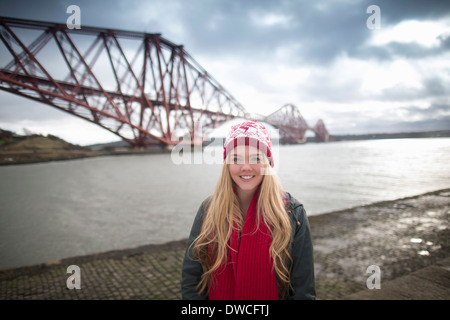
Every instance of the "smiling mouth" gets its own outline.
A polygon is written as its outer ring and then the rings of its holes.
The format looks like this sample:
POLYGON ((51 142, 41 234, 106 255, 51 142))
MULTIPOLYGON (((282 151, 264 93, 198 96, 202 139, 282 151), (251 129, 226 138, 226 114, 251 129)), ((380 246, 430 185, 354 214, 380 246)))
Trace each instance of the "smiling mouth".
POLYGON ((254 175, 248 175, 246 176, 240 176, 241 180, 246 181, 248 181, 255 177, 254 175))

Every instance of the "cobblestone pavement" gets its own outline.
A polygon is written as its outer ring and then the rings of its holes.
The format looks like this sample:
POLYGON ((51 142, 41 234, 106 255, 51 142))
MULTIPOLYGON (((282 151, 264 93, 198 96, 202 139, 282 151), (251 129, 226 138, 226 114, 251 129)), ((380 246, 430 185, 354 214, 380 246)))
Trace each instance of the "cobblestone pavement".
MULTIPOLYGON (((316 289, 318 299, 340 299, 366 288, 366 280, 371 275, 365 272, 370 265, 377 265, 381 270, 381 283, 400 277, 435 263, 450 256, 450 231, 449 227, 450 207, 450 188, 410 198, 379 203, 322 215, 309 217, 312 231, 315 253, 316 289)), ((13 269, 0 270, 0 300, 20 299, 180 299, 180 291, 181 265, 185 249, 185 241, 177 241, 161 245, 148 245, 137 248, 113 251, 95 255, 90 255, 58 260, 43 264, 13 269), (69 275, 66 268, 71 265, 78 265, 81 271, 81 289, 68 289, 66 283, 69 275)))

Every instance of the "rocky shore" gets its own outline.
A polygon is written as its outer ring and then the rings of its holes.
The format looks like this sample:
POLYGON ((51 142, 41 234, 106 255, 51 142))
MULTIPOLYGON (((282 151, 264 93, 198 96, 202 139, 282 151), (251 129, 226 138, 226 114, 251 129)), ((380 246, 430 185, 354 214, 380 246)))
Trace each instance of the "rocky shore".
MULTIPOLYGON (((379 298, 388 297, 385 285, 421 270, 435 270, 430 267, 450 257, 450 188, 412 197, 373 204, 321 215, 309 217, 314 244, 317 299, 340 299, 355 298, 355 293, 367 291, 366 282, 368 277, 367 268, 372 265, 378 266, 381 271, 381 288, 377 293, 379 298)), ((161 245, 151 245, 59 260, 31 266, 0 270, 0 300, 39 299, 69 300, 92 299, 180 299, 181 264, 184 255, 186 239, 161 245), (67 289, 67 280, 69 276, 67 268, 72 265, 80 267, 80 279, 81 289, 67 289)), ((449 289, 446 284, 441 284, 439 296, 430 295, 436 299, 450 299, 449 289)))

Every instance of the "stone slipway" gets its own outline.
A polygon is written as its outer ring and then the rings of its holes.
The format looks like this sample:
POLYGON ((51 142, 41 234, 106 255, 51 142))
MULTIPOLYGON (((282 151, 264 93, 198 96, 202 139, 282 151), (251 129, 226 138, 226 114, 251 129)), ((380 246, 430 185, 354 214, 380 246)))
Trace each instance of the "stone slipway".
POLYGON ((404 276, 395 279, 381 285, 379 289, 364 290, 345 297, 345 299, 352 300, 450 300, 450 257, 430 266, 423 268, 404 276))

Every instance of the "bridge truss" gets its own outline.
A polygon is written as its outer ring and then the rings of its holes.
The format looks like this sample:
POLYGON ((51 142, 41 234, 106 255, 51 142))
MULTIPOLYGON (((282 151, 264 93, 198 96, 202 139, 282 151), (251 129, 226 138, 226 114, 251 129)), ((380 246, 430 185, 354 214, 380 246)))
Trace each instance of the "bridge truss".
MULTIPOLYGON (((188 133, 192 137, 198 128, 205 130, 211 129, 233 118, 252 118, 238 101, 230 94, 179 45, 173 43, 156 34, 107 29, 83 26, 79 29, 70 29, 64 24, 0 17, 0 74, 0 89, 18 95, 47 104, 105 128, 135 146, 162 145, 171 145, 179 143, 181 136, 188 133)), ((287 105, 266 118, 267 122, 281 129, 283 143, 303 143, 305 130, 309 128, 295 106, 287 105)), ((321 121, 313 129, 319 141, 327 141, 328 134, 321 121)))

